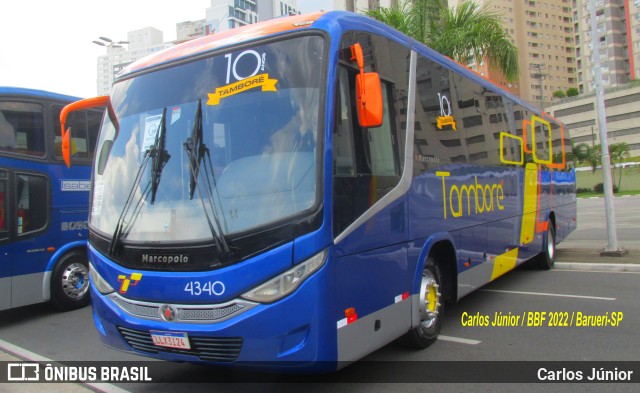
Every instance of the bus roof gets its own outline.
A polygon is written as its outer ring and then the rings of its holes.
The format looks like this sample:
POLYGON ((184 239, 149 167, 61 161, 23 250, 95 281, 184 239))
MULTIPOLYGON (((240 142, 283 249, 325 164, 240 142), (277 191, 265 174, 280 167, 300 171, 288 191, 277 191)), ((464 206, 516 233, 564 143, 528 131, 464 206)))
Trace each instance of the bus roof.
POLYGON ((4 86, 0 86, 0 95, 5 96, 9 95, 13 96, 17 96, 37 98, 45 98, 57 100, 62 101, 67 101, 72 102, 81 99, 80 97, 71 96, 42 90, 25 88, 4 86))
POLYGON ((315 28, 325 29, 335 26, 334 21, 343 24, 342 28, 346 30, 353 28, 353 23, 367 22, 366 30, 373 31, 382 31, 396 37, 417 51, 441 63, 446 63, 448 67, 476 82, 496 90, 527 108, 557 122, 562 123, 557 119, 553 118, 549 113, 543 112, 530 103, 518 97, 493 81, 463 65, 406 36, 385 24, 364 15, 343 11, 329 11, 283 17, 224 31, 182 43, 150 55, 135 62, 126 67, 118 78, 147 69, 218 49, 268 36, 304 28, 315 28))
POLYGON ((324 12, 317 13, 282 17, 263 22, 252 24, 210 35, 189 41, 183 43, 163 50, 139 60, 126 67, 122 74, 133 73, 147 68, 223 47, 247 41, 312 25, 324 12))

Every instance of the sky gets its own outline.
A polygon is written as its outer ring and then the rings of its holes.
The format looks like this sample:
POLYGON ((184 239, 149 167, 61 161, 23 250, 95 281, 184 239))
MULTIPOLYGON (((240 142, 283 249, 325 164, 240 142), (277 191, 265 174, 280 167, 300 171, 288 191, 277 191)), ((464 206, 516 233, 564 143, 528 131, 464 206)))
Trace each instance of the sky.
MULTIPOLYGON (((101 36, 117 41, 127 39, 127 32, 150 26, 162 30, 164 42, 175 40, 176 36, 175 23, 191 20, 204 19, 212 0, 110 0, 102 2, 82 0, 22 0, 5 2, 0 13, 0 86, 24 87, 50 91, 80 97, 91 97, 97 95, 97 57, 106 54, 106 49, 91 42, 101 36)), ((298 7, 303 13, 333 9, 333 0, 297 0, 298 7)))

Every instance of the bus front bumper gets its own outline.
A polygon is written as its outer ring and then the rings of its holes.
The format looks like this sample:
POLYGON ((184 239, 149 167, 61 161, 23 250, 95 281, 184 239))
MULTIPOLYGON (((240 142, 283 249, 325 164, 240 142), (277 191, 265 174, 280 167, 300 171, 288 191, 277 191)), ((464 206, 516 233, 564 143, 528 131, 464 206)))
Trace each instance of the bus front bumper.
POLYGON ((115 294, 103 295, 91 286, 94 323, 104 344, 118 350, 170 361, 256 367, 263 368, 330 371, 336 369, 336 330, 328 328, 336 324, 327 323, 326 305, 319 294, 327 271, 326 266, 308 279, 292 294, 271 304, 252 303, 239 299, 229 307, 242 307, 246 310, 231 312, 230 317, 222 317, 218 323, 202 320, 186 322, 176 317, 176 313, 185 316, 185 309, 200 319, 202 314, 211 316, 211 311, 202 306, 191 307, 187 306, 132 301, 115 294), (159 307, 160 314, 153 310, 150 304, 159 307))

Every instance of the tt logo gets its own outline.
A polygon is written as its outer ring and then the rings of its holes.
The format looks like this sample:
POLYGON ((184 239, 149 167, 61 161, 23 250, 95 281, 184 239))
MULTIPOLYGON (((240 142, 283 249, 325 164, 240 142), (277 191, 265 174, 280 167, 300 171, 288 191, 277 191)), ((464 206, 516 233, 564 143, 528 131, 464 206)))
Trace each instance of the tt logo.
POLYGON ((132 273, 130 277, 128 277, 125 275, 119 275, 118 278, 118 282, 121 282, 119 293, 124 294, 128 291, 130 285, 131 286, 136 286, 141 279, 142 278, 142 274, 138 273, 132 273))

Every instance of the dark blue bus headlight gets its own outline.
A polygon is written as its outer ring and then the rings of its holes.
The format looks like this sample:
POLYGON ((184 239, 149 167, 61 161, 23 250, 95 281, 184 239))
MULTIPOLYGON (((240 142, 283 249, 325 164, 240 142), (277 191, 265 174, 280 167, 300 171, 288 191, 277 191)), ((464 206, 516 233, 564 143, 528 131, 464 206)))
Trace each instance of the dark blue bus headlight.
POLYGON ((89 273, 90 273, 91 282, 95 289, 98 290, 101 294, 105 295, 116 291, 100 276, 100 275, 94 268, 90 263, 89 273))
POLYGON ((263 303, 268 303, 273 302, 291 293, 305 280, 325 263, 327 256, 326 249, 287 271, 245 293, 240 297, 253 301, 263 303))

